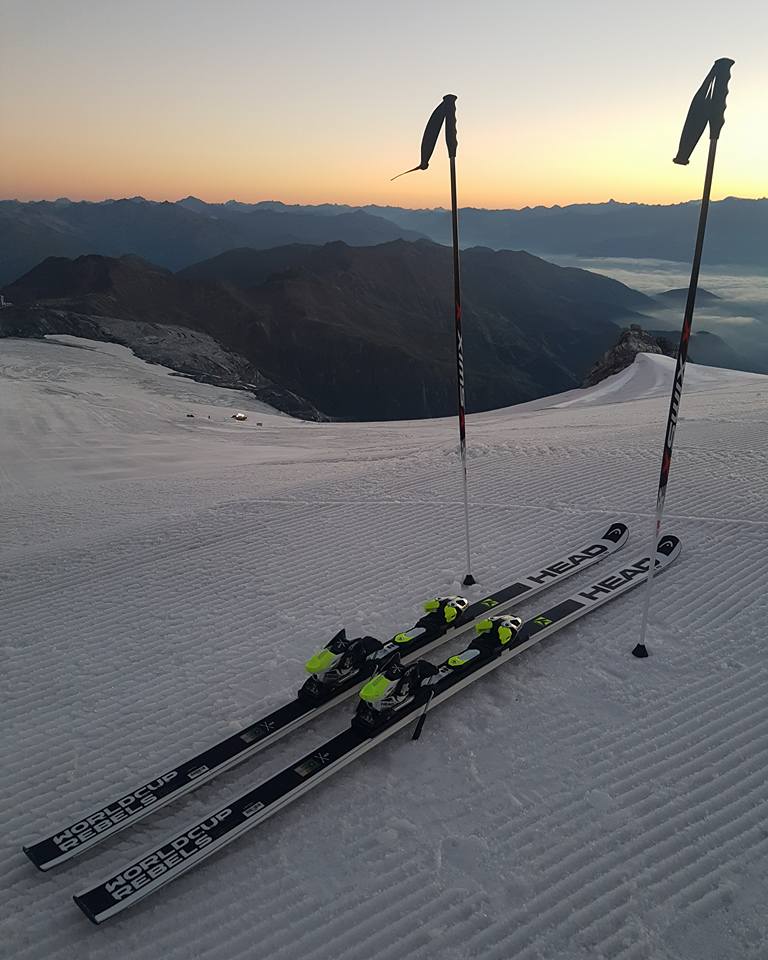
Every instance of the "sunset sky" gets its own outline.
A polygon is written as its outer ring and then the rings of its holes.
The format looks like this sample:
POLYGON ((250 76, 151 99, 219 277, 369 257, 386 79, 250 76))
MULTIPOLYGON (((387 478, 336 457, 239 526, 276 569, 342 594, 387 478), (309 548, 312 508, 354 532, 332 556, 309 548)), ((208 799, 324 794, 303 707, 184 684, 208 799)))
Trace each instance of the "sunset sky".
POLYGON ((444 147, 428 172, 390 182, 389 177, 416 163, 424 123, 445 92, 458 95, 460 204, 501 207, 608 200, 672 202, 700 196, 705 150, 701 145, 687 168, 671 164, 690 99, 717 57, 735 59, 713 196, 767 196, 768 190, 768 4, 761 0, 735 0, 730 4, 600 0, 468 0, 462 3, 428 0, 282 0, 131 0, 0 0, 0 199, 93 199, 139 195, 154 199, 178 199, 191 193, 208 201, 277 199, 297 203, 338 202, 430 206, 447 204, 444 147))

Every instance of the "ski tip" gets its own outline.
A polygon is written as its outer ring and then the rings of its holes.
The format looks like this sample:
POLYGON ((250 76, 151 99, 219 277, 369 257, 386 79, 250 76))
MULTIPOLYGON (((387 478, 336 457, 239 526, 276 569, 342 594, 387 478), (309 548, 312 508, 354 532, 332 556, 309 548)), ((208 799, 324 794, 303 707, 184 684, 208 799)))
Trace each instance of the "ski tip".
POLYGON ((477 581, 476 580, 471 573, 467 573, 465 577, 462 582, 462 585, 465 586, 475 585, 477 581))
POLYGON ((632 651, 632 655, 637 658, 647 658, 649 654, 645 644, 638 643, 632 651))
POLYGON ((629 529, 626 524, 619 522, 614 522, 608 529, 603 536, 603 538, 612 541, 616 546, 623 545, 629 537, 629 529))
POLYGON ((681 540, 676 536, 672 535, 664 535, 659 540, 657 546, 657 553, 661 553, 669 560, 675 559, 679 554, 682 548, 681 540))
POLYGON ((94 925, 98 925, 99 922, 84 900, 82 895, 73 895, 73 900, 75 903, 84 914, 94 925))

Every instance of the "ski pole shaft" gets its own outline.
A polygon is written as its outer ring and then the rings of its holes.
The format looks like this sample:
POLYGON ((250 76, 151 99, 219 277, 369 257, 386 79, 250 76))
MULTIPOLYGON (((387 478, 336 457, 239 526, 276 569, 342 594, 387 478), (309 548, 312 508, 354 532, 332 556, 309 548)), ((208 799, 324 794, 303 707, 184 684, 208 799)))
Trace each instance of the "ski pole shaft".
POLYGON ((464 586, 476 583, 471 571, 467 462, 466 454, 465 397, 461 298, 457 187, 456 174, 457 137, 456 120, 456 95, 445 95, 443 99, 445 114, 445 136, 450 168, 454 305, 456 358, 457 366, 457 407, 459 426, 460 452, 462 464, 466 553, 466 574, 463 581, 464 586))
POLYGON ((457 405, 461 461, 462 465, 466 559, 466 574, 462 584, 471 586, 475 581, 471 573, 470 536, 468 491, 468 478, 466 448, 465 401, 463 345, 460 277, 459 241, 458 232, 458 215, 455 156, 449 156, 450 172, 452 219, 453 271, 455 320, 455 337, 457 372, 457 405))

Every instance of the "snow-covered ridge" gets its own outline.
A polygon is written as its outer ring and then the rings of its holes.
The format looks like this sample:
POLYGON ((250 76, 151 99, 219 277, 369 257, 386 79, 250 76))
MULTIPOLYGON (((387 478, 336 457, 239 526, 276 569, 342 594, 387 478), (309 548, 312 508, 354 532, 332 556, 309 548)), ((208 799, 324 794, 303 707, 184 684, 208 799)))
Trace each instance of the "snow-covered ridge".
MULTIPOLYGON (((669 397, 676 361, 672 358, 656 354, 639 353, 632 364, 620 372, 609 377, 592 387, 574 390, 518 405, 517 410, 552 409, 607 403, 616 403, 664 396, 669 397)), ((746 384, 751 379, 757 384, 768 384, 764 375, 724 369, 688 363, 686 367, 685 380, 685 393, 704 392, 746 384)))
MULTIPOLYGON (((768 377, 689 365, 667 502, 667 529, 683 538, 684 555, 656 586, 647 662, 632 659, 640 598, 621 599, 436 709, 417 744, 400 735, 149 902, 95 932, 68 898, 343 729, 349 712, 331 711, 307 729, 60 871, 38 875, 19 849, 283 702, 302 680, 302 661, 339 628, 383 637, 410 623, 427 596, 462 592, 461 487, 454 420, 369 424, 305 424, 258 407, 247 396, 180 379, 109 344, 5 341, 0 352, 0 595, 1 853, 5 886, 3 944, 13 960, 157 960, 251 960, 256 955, 278 960, 510 960, 763 960, 766 942, 768 691, 765 652, 768 611, 768 377)), ((665 358, 640 355, 632 367, 593 388, 468 418, 475 598, 618 519, 630 523, 633 555, 648 537, 673 365, 665 358)), ((547 597, 553 601, 594 578, 586 571, 547 597)))

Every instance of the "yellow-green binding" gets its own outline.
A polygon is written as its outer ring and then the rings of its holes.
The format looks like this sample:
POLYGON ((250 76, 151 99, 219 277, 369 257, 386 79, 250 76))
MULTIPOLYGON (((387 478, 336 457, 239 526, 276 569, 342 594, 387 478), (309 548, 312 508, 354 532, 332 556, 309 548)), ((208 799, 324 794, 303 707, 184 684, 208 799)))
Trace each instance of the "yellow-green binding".
POLYGON ((313 674, 323 673, 333 665, 336 655, 329 650, 323 649, 305 662, 305 668, 308 673, 313 674))
POLYGON ((367 702, 374 702, 383 698, 386 694, 390 686, 391 681, 383 674, 379 674, 371 679, 363 687, 360 692, 360 698, 367 702))

